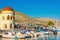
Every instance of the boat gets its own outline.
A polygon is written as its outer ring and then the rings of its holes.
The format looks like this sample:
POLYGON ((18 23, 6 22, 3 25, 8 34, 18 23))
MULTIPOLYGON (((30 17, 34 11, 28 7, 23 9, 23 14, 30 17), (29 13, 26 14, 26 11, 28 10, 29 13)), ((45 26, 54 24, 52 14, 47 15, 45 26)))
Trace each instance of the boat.
POLYGON ((17 39, 25 38, 26 35, 24 34, 16 34, 9 32, 8 33, 4 33, 2 34, 2 38, 19 38, 17 39))
POLYGON ((30 32, 33 36, 34 37, 43 37, 44 33, 43 35, 43 32, 36 32, 32 31, 30 32))
POLYGON ((12 32, 8 32, 2 33, 2 37, 5 38, 19 38, 17 39, 26 38, 31 38, 41 36, 42 38, 43 34, 42 32, 38 32, 30 31, 31 32, 27 31, 25 32, 27 33, 21 33, 20 31, 16 33, 14 31, 12 32))
POLYGON ((5 33, 3 33, 2 36, 2 38, 15 38, 22 39, 27 38, 31 38, 31 35, 27 34, 23 34, 19 32, 18 31, 15 35, 14 31, 13 33, 9 32, 5 33))

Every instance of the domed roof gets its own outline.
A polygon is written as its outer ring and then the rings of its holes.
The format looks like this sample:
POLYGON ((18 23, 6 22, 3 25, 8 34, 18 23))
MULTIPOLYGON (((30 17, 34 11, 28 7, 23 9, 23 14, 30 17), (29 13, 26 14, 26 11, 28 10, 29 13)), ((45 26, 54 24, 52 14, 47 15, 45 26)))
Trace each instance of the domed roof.
POLYGON ((7 7, 2 10, 3 11, 12 11, 14 10, 10 7, 7 7))

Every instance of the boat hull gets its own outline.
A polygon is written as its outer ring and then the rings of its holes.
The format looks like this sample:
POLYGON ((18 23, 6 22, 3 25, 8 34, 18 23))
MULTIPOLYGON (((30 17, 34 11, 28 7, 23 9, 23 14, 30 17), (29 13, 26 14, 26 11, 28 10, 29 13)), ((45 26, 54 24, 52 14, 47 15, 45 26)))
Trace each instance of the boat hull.
POLYGON ((14 38, 18 39, 16 38, 20 39, 24 39, 25 37, 26 36, 22 36, 12 35, 2 35, 2 38, 11 38, 16 39, 14 38))

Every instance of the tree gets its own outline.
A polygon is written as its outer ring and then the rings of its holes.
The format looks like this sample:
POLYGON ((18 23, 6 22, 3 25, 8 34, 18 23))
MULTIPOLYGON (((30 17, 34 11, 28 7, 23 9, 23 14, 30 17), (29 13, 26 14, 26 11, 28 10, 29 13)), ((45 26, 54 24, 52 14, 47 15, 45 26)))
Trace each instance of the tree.
POLYGON ((50 26, 54 26, 54 23, 51 21, 49 21, 47 25, 50 26))

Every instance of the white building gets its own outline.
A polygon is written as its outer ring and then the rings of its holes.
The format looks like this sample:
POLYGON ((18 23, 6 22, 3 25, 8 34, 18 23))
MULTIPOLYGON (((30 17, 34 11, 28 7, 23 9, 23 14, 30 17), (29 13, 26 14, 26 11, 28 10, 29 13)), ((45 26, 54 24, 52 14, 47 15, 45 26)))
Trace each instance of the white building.
POLYGON ((0 29, 3 30, 7 30, 14 29, 14 11, 11 7, 7 7, 3 9, 2 10, 0 13, 0 29))

